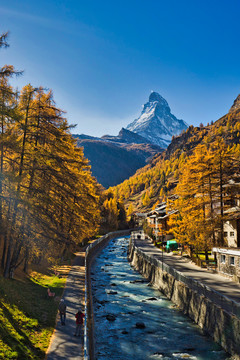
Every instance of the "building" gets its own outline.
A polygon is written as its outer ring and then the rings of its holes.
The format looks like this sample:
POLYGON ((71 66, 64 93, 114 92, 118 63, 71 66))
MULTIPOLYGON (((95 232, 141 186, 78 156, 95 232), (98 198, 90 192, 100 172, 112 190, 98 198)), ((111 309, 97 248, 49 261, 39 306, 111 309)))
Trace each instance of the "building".
POLYGON ((217 259, 217 271, 227 276, 240 283, 240 207, 235 206, 224 211, 224 237, 227 247, 215 247, 212 249, 213 253, 216 253, 217 259))
MULTIPOLYGON (((170 229, 168 224, 168 220, 170 216, 177 212, 177 210, 173 209, 169 209, 169 206, 167 206, 167 202, 163 202, 159 204, 158 204, 155 209, 147 213, 147 219, 148 225, 152 228, 156 239, 161 239, 162 241, 166 241, 172 239, 173 239, 173 235, 170 233, 168 233, 170 229)), ((174 195, 168 198, 168 199, 172 201, 173 201, 178 197, 174 195)))
POLYGON ((136 227, 140 227, 144 225, 143 224, 147 217, 147 213, 141 213, 137 212, 133 214, 133 217, 134 223, 136 227))

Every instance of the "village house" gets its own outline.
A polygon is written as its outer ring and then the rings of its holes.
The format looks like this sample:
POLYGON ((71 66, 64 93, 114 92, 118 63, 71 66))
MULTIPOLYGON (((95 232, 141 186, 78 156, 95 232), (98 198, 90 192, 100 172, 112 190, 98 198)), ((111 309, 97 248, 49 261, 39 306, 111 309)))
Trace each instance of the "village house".
MULTIPOLYGON (((166 241, 172 239, 173 239, 173 235, 171 233, 167 233, 170 229, 168 224, 168 220, 171 215, 175 213, 176 213, 177 210, 173 209, 168 209, 167 211, 167 202, 163 202, 159 204, 158 204, 155 209, 147 213, 147 219, 148 225, 152 228, 156 239, 161 239, 159 240, 166 241)), ((177 198, 176 195, 174 195, 169 197, 169 200, 173 201, 177 198)))
POLYGON ((212 252, 216 254, 217 260, 217 271, 231 278, 235 281, 240 282, 240 208, 239 189, 240 183, 236 183, 235 181, 231 180, 228 184, 224 186, 228 195, 224 205, 229 208, 224 211, 224 222, 223 226, 224 234, 224 238, 226 245, 225 247, 213 247, 212 252))
POLYGON ((147 217, 147 213, 141 213, 137 212, 132 215, 135 226, 135 227, 139 227, 143 226, 144 223, 147 217))

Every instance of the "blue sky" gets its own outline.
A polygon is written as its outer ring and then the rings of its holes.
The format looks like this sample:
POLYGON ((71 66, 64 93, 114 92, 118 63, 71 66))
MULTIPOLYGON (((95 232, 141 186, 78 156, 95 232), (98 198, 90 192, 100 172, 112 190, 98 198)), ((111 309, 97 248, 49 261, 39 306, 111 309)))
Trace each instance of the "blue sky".
POLYGON ((90 2, 78 0, 39 1, 21 0, 0 0, 0 32, 9 31, 10 48, 0 51, 0 65, 13 64, 17 69, 25 71, 23 76, 13 83, 20 88, 29 82, 36 86, 42 86, 52 88, 58 106, 66 111, 70 123, 78 125, 73 132, 100 136, 107 133, 116 135, 120 129, 140 115, 141 105, 146 102, 151 91, 157 91, 167 100, 174 115, 190 124, 196 125, 216 120, 227 112, 240 91, 240 29, 239 25, 240 7, 240 0, 212 0, 170 0, 125 0, 117 1, 94 0, 90 2))

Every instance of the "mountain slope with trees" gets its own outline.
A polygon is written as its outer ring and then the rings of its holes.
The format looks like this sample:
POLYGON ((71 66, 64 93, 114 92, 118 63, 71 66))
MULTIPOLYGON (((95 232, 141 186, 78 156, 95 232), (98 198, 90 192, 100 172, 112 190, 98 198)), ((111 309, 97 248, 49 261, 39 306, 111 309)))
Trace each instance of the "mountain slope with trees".
MULTIPOLYGON (((180 135, 173 137, 172 142, 162 154, 156 155, 150 163, 143 168, 138 170, 135 175, 117 186, 108 190, 113 193, 115 197, 124 200, 127 207, 134 211, 145 211, 150 209, 157 203, 163 200, 168 195, 172 193, 179 181, 181 174, 187 171, 189 158, 194 152, 198 145, 202 145, 206 151, 213 147, 218 148, 219 140, 221 139, 226 149, 230 149, 234 156, 239 157, 240 127, 240 102, 238 97, 235 101, 233 106, 227 114, 212 124, 205 126, 201 125, 197 127, 190 126, 187 130, 180 135)), ((128 213, 132 212, 128 210, 128 213)))

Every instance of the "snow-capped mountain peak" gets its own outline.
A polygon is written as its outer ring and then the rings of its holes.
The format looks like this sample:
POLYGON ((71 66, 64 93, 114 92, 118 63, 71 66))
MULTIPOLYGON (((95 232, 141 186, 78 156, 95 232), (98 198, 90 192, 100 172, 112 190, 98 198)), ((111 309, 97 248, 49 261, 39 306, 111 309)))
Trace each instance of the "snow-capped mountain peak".
POLYGON ((182 120, 177 119, 172 113, 171 115, 171 110, 167 102, 161 95, 156 92, 151 92, 149 97, 149 101, 144 105, 140 117, 128 125, 126 129, 136 133, 141 136, 147 138, 151 142, 165 148, 168 146, 171 141, 173 135, 177 135, 181 133, 181 131, 187 129, 188 125, 182 120))

